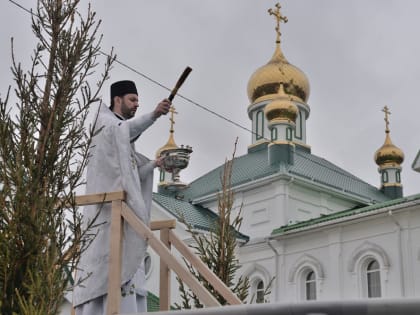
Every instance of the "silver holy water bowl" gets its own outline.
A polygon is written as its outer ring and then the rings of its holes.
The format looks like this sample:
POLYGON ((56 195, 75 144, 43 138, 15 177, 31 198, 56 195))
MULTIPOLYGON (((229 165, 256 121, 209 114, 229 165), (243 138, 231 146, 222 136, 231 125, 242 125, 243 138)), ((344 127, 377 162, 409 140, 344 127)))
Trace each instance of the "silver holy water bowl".
POLYGON ((163 164, 162 168, 167 172, 172 174, 172 183, 184 185, 180 182, 180 178, 179 174, 181 170, 186 168, 189 163, 190 155, 192 152, 192 147, 188 146, 181 146, 177 148, 173 148, 165 150, 160 153, 160 156, 163 157, 163 164))

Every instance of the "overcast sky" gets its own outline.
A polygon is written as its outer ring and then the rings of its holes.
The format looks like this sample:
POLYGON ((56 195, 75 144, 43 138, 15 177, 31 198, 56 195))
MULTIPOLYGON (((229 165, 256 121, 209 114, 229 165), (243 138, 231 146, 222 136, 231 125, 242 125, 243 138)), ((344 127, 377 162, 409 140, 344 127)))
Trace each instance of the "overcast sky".
MULTIPOLYGON (((405 196, 420 192, 420 175, 411 169, 411 165, 420 147, 419 130, 420 107, 416 91, 420 91, 420 1, 414 0, 351 0, 281 0, 282 12, 290 21, 282 26, 282 49, 287 59, 307 74, 311 88, 308 102, 311 111, 307 124, 307 143, 311 146, 313 154, 323 157, 375 186, 379 186, 380 178, 372 156, 385 140, 383 107, 387 105, 392 113, 390 117, 391 140, 405 152, 402 175, 405 196)), ((102 50, 107 51, 114 47, 119 60, 171 88, 185 67, 190 66, 194 70, 179 92, 184 96, 248 128, 252 128, 247 113, 249 102, 246 91, 248 80, 255 70, 268 62, 274 52, 275 42, 274 19, 266 12, 277 2, 265 0, 152 0, 94 0, 91 5, 103 22, 100 31, 104 36, 102 50)), ((175 137, 177 144, 187 144, 193 147, 190 166, 181 173, 181 180, 188 182, 221 164, 232 152, 235 138, 239 137, 238 156, 245 154, 252 134, 217 117, 178 97, 174 102, 177 111, 175 137)), ((0 2, 0 92, 3 96, 12 80, 10 69, 10 38, 14 36, 18 59, 27 63, 34 44, 29 15, 8 1, 0 2)), ((102 93, 107 103, 109 96, 109 85, 115 80, 130 79, 136 82, 140 93, 141 111, 151 111, 157 101, 168 96, 167 91, 133 72, 116 64, 102 93)), ((169 126, 168 117, 163 117, 138 141, 138 149, 150 157, 167 141, 169 126)), ((15 0, 27 8, 36 4, 34 0, 15 0)))

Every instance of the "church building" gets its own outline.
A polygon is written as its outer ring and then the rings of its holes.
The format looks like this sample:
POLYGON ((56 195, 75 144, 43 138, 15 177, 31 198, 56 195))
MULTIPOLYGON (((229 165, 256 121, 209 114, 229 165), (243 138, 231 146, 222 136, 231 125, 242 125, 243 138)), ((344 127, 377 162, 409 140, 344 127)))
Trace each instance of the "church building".
MULTIPOLYGON (((250 277, 250 298, 255 302, 289 302, 309 300, 336 300, 366 298, 420 297, 420 195, 404 196, 402 166, 404 154, 391 140, 389 109, 384 106, 385 126, 384 139, 378 139, 378 143, 385 142, 372 156, 377 165, 381 186, 375 187, 330 162, 326 158, 312 154, 307 138, 306 122, 310 117, 311 108, 309 104, 310 87, 309 80, 302 70, 288 62, 281 49, 280 23, 288 21, 280 12, 280 5, 268 11, 276 20, 276 38, 274 52, 270 60, 250 75, 247 88, 249 103, 247 110, 253 135, 246 153, 234 158, 232 174, 232 188, 235 194, 234 214, 241 206, 243 221, 238 240, 238 256, 241 266, 238 275, 250 277), (271 293, 264 297, 263 292, 271 282, 271 293)), ((217 215, 218 192, 221 188, 220 177, 223 169, 222 165, 186 184, 179 180, 179 168, 174 175, 162 170, 157 192, 153 195, 152 220, 184 218, 194 229, 206 233, 217 215)), ((159 259, 150 248, 146 262, 147 289, 158 296, 159 259)), ((182 149, 191 154, 191 148, 176 146, 172 124, 169 141, 160 151, 182 149)), ((176 233, 188 243, 192 241, 183 223, 178 223, 176 233)), ((178 285, 175 279, 171 282, 173 299, 177 299, 178 285)))

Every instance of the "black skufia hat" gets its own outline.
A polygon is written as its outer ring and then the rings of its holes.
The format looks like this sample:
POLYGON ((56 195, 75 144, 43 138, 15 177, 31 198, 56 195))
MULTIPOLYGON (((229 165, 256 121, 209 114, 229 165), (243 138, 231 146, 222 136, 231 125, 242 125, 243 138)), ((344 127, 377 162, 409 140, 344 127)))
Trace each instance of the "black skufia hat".
POLYGON ((118 81, 113 83, 110 88, 111 92, 111 100, 116 96, 123 96, 126 94, 134 94, 138 95, 137 89, 135 83, 132 81, 128 80, 124 80, 122 81, 118 81))

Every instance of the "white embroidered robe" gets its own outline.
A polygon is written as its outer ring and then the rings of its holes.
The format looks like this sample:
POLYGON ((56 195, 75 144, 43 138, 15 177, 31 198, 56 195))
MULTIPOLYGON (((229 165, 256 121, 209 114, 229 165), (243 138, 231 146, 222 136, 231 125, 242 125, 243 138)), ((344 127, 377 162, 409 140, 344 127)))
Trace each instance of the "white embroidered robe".
MULTIPOLYGON (((154 121, 152 113, 126 120, 120 120, 109 108, 102 104, 99 113, 96 125, 96 134, 93 138, 87 169, 87 177, 86 194, 110 192, 124 190, 127 194, 126 202, 142 221, 148 224, 150 220, 150 212, 152 193, 154 162, 135 151, 134 142, 154 121)), ((88 277, 80 285, 74 288, 73 295, 73 302, 75 306, 88 302, 107 293, 111 204, 103 204, 84 207, 84 215, 85 223, 93 219, 99 210, 99 214, 95 222, 100 225, 91 231, 97 235, 92 243, 82 255, 78 268, 76 279, 81 279, 88 277)), ((125 222, 123 230, 122 286, 131 280, 138 269, 145 255, 147 246, 146 241, 139 236, 125 222)), ((135 288, 138 293, 144 293, 144 288, 135 288)))

